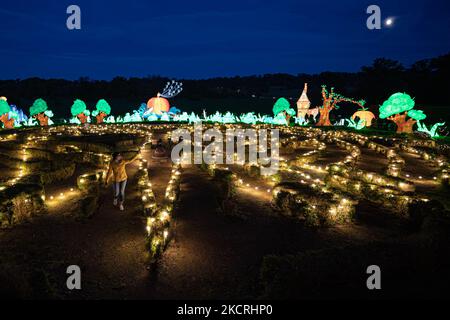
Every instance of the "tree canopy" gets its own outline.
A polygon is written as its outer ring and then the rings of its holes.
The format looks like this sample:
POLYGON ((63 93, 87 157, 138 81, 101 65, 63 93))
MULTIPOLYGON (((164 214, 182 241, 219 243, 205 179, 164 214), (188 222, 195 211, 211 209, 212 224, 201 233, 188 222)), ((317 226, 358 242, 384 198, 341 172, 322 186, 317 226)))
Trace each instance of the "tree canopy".
POLYGON ((285 112, 290 115, 295 115, 295 110, 294 110, 290 108, 290 104, 288 100, 284 98, 281 98, 277 100, 273 107, 273 112, 275 116, 283 112, 285 112))
POLYGON ((2 99, 0 99, 0 115, 2 115, 10 112, 11 110, 9 105, 8 102, 2 99))
POLYGON ((103 99, 101 99, 97 102, 96 107, 96 108, 99 113, 102 112, 108 115, 111 113, 111 108, 107 101, 103 99))
POLYGON ((415 106, 415 102, 408 94, 404 93, 395 93, 387 100, 380 106, 379 110, 381 119, 385 119, 391 116, 412 110, 415 106))
POLYGON ((87 108, 86 104, 82 100, 76 99, 73 104, 71 108, 71 112, 73 116, 76 116, 84 112, 87 108))
POLYGON ((48 106, 45 100, 44 100, 40 98, 38 99, 36 99, 33 104, 30 108, 30 116, 34 116, 38 114, 42 113, 48 110, 48 106))
POLYGON ((408 116, 415 120, 421 121, 422 120, 426 119, 426 116, 422 110, 411 110, 408 112, 408 116))

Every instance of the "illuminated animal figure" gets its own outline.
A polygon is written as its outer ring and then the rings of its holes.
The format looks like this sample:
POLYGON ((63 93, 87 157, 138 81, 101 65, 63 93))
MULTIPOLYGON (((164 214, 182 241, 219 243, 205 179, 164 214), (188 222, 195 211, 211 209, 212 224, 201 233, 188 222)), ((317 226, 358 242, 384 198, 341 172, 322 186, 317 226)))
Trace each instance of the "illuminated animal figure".
POLYGON ((308 117, 312 116, 314 121, 316 121, 317 116, 320 114, 320 110, 319 107, 315 107, 317 108, 309 109, 308 109, 306 113, 305 118, 308 117))

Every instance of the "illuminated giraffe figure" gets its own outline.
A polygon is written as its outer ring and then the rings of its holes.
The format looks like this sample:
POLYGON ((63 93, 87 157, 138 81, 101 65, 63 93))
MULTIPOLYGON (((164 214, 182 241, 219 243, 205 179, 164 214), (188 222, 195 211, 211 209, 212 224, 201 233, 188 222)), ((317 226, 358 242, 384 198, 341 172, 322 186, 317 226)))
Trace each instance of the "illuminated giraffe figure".
POLYGON ((298 111, 297 113, 297 117, 301 119, 305 119, 306 116, 310 107, 311 103, 307 95, 308 86, 307 82, 306 84, 305 82, 303 91, 298 101, 297 102, 297 107, 298 111))

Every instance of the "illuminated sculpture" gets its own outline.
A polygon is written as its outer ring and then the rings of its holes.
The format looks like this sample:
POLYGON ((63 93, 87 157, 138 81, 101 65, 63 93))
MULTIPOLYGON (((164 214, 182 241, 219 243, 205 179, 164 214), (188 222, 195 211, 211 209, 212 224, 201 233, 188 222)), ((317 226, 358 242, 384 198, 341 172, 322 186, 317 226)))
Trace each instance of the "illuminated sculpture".
POLYGON ((17 126, 17 122, 22 123, 22 122, 26 122, 28 121, 28 117, 27 116, 22 109, 21 109, 14 105, 10 105, 11 110, 10 113, 10 117, 14 117, 16 120, 15 126, 17 126))
POLYGON ((271 124, 278 125, 288 125, 288 119, 283 113, 279 113, 278 115, 274 117, 271 121, 271 124))
POLYGON ((0 120, 3 124, 4 128, 9 129, 14 128, 14 118, 10 118, 10 116, 9 114, 11 110, 9 105, 7 101, 3 99, 0 99, 0 120))
POLYGON ((295 124, 301 126, 305 126, 309 123, 308 122, 303 116, 303 118, 299 117, 294 117, 295 121, 295 124))
POLYGON ((96 120, 97 124, 100 124, 104 122, 104 118, 108 116, 111 112, 111 108, 107 101, 103 99, 101 99, 97 102, 96 106, 96 110, 94 111, 93 111, 92 115, 96 117, 96 120))
POLYGON ((274 121, 273 117, 271 117, 266 115, 264 116, 263 117, 262 122, 266 124, 273 124, 274 122, 274 121))
POLYGON ((52 124, 50 120, 54 113, 50 110, 48 110, 48 106, 45 100, 39 98, 35 100, 33 104, 30 108, 30 117, 33 117, 39 121, 40 126, 47 126, 52 124))
POLYGON ((329 118, 330 112, 335 109, 339 109, 338 103, 343 102, 347 102, 359 105, 361 108, 364 107, 365 101, 363 100, 356 101, 356 100, 348 98, 334 92, 334 87, 331 88, 330 92, 328 92, 324 84, 322 87, 322 92, 323 104, 320 108, 320 116, 317 126, 330 126, 332 125, 329 118))
POLYGON ((146 103, 142 103, 139 108, 138 111, 141 117, 141 118, 145 119, 148 115, 146 114, 147 110, 147 105, 146 103))
POLYGON ((280 122, 280 117, 284 117, 286 121, 285 120, 286 124, 289 124, 290 118, 295 115, 295 110, 291 108, 290 109, 290 104, 288 100, 284 98, 279 98, 274 105, 273 110, 274 115, 277 120, 277 124, 281 123, 280 122))
POLYGON ((222 118, 222 122, 225 124, 232 123, 236 123, 236 118, 231 112, 227 112, 222 118))
POLYGON ((346 119, 344 120, 348 123, 348 127, 351 128, 353 128, 357 130, 360 130, 364 128, 365 126, 365 120, 359 119, 357 123, 353 117, 350 119, 346 119))
POLYGON ((380 115, 380 119, 387 119, 394 122, 397 126, 397 133, 412 133, 414 124, 420 120, 424 120, 427 116, 420 110, 413 110, 415 102, 408 94, 404 93, 395 93, 379 107, 380 115))
POLYGON ((168 100, 164 98, 163 99, 159 93, 158 93, 157 97, 152 98, 148 101, 147 106, 147 107, 151 113, 154 113, 158 115, 162 115, 163 112, 168 112, 170 109, 170 104, 168 100))
POLYGON ((427 134, 432 138, 436 138, 440 137, 438 130, 439 128, 444 126, 445 124, 445 122, 441 123, 437 123, 430 128, 432 129, 428 129, 427 126, 419 121, 417 121, 418 128, 417 131, 426 133, 427 134))
POLYGON ((170 121, 170 118, 168 113, 165 113, 161 116, 160 121, 170 122, 168 121, 170 121))
POLYGON ((364 122, 364 126, 367 127, 371 127, 372 125, 372 120, 376 118, 376 117, 370 110, 369 112, 367 108, 363 108, 355 112, 351 118, 351 120, 355 120, 357 118, 364 122))
POLYGON ((309 109, 311 104, 309 99, 307 95, 308 85, 306 82, 304 85, 304 89, 298 101, 297 102, 297 118, 301 119, 303 118, 304 119, 309 109))
POLYGON ((175 115, 173 119, 175 121, 180 122, 184 122, 188 121, 189 117, 188 113, 187 112, 183 112, 183 113, 175 115))
POLYGON ((309 117, 312 117, 314 122, 318 121, 316 120, 317 117, 320 113, 320 108, 318 107, 315 108, 307 110, 307 112, 305 116, 305 119, 309 119, 309 117))
POLYGON ((147 104, 148 112, 153 113, 159 115, 169 112, 170 108, 170 104, 167 99, 172 98, 179 94, 183 90, 182 83, 177 83, 179 82, 172 81, 167 83, 165 89, 164 87, 163 93, 158 93, 156 97, 150 99, 147 104))
POLYGON ((207 121, 214 122, 222 123, 223 119, 222 114, 218 111, 214 114, 210 116, 208 116, 206 115, 206 111, 204 111, 203 117, 203 121, 207 121))
POLYGON ((71 113, 75 118, 73 122, 77 123, 78 122, 82 124, 83 124, 87 123, 89 119, 90 113, 87 109, 86 105, 82 100, 76 99, 73 104, 71 108, 71 113))
POLYGON ((172 116, 174 116, 181 113, 181 110, 176 107, 171 107, 169 111, 169 114, 172 116))
POLYGON ((200 117, 193 112, 192 112, 190 116, 189 117, 188 122, 189 120, 189 124, 193 123, 197 123, 201 122, 201 121, 200 117))
POLYGON ((242 123, 255 125, 257 123, 258 119, 258 118, 253 112, 249 112, 251 113, 243 114, 241 115, 240 120, 242 123))

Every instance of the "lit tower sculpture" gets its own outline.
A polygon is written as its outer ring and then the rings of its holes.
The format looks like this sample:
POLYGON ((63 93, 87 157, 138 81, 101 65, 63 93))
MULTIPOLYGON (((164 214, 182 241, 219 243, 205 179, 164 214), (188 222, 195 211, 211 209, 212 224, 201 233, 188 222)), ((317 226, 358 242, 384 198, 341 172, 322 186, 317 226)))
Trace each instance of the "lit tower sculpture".
POLYGON ((297 102, 297 109, 298 109, 297 113, 297 117, 303 119, 305 119, 307 113, 310 107, 311 103, 307 95, 308 86, 307 82, 306 84, 305 82, 303 91, 298 101, 297 102))

